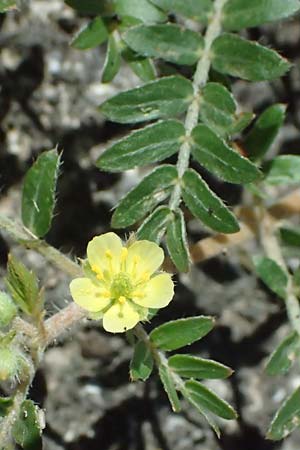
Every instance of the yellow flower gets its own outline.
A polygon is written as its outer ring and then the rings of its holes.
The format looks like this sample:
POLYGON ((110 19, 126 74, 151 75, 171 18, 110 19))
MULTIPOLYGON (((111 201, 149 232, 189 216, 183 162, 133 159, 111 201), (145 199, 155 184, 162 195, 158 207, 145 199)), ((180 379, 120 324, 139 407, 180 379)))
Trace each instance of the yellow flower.
POLYGON ((85 267, 85 278, 78 278, 73 280, 70 285, 71 294, 75 302, 83 308, 93 314, 102 313, 104 329, 110 332, 123 332, 133 328, 139 321, 147 319, 149 308, 161 308, 168 305, 174 294, 174 289, 171 275, 166 273, 155 274, 163 262, 164 256, 163 250, 156 244, 147 240, 136 241, 127 247, 123 247, 121 239, 114 233, 110 232, 94 238, 88 243, 87 254, 88 263, 85 267))

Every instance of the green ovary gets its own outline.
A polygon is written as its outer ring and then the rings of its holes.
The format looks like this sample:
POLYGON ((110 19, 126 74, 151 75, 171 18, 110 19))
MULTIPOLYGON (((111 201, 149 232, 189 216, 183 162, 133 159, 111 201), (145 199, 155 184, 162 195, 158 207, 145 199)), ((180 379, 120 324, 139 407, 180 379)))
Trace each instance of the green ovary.
POLYGON ((119 297, 123 297, 130 298, 133 290, 133 287, 130 276, 127 273, 121 272, 114 276, 111 286, 110 290, 112 299, 118 299, 119 297))

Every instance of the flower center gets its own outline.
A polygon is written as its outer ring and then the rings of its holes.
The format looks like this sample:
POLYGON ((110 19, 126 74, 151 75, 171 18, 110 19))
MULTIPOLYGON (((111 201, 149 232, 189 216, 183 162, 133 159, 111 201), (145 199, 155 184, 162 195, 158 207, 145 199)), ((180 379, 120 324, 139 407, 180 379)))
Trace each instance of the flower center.
POLYGON ((117 299, 121 297, 129 298, 131 295, 133 288, 133 286, 130 277, 127 273, 121 272, 114 276, 110 290, 112 299, 117 299))

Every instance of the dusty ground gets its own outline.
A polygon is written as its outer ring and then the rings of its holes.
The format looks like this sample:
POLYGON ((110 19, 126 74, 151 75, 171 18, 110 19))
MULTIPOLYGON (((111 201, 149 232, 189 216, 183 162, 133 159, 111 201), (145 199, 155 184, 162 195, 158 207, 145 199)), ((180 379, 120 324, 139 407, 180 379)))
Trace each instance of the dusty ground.
MULTIPOLYGON (((49 349, 32 388, 31 397, 46 410, 47 424, 45 435, 45 450, 159 450, 299 450, 299 436, 297 432, 283 443, 274 444, 265 440, 264 435, 270 419, 282 401, 300 382, 299 366, 285 378, 270 379, 264 373, 264 364, 268 354, 288 331, 284 311, 280 302, 240 265, 238 252, 233 252, 193 268, 190 274, 182 276, 178 281, 176 297, 172 305, 161 313, 156 321, 196 314, 212 314, 218 317, 218 326, 207 338, 189 349, 193 353, 219 360, 235 369, 235 374, 229 381, 209 383, 216 391, 235 405, 240 415, 238 423, 224 423, 221 441, 217 440, 205 422, 187 405, 181 415, 173 414, 156 376, 146 384, 130 384, 128 374, 128 364, 132 351, 122 336, 110 336, 93 324, 84 324, 55 347, 49 349)), ((107 141, 126 132, 127 128, 105 122, 95 108, 106 98, 119 90, 139 82, 125 66, 112 85, 100 85, 100 74, 104 59, 103 48, 82 53, 69 47, 70 36, 85 20, 77 18, 69 8, 64 8, 60 0, 42 1, 34 0, 22 13, 0 16, 0 151, 1 193, 0 210, 16 216, 19 212, 20 188, 23 176, 36 154, 58 145, 63 151, 63 167, 59 183, 57 213, 53 227, 47 238, 50 243, 74 255, 83 256, 87 242, 92 236, 109 230, 110 210, 120 196, 143 174, 139 170, 120 176, 100 172, 92 165, 107 141)), ((258 112, 273 102, 289 103, 288 120, 274 149, 287 153, 299 153, 300 107, 299 51, 300 21, 295 20, 279 26, 252 31, 250 37, 279 49, 296 64, 290 76, 271 85, 264 83, 250 85, 239 81, 234 88, 243 108, 258 112)), ((3 275, 8 251, 12 249, 37 270, 41 281, 47 287, 48 309, 50 314, 70 300, 67 278, 50 266, 38 255, 18 249, 4 235, 0 242, 0 259, 3 275)), ((241 190, 213 181, 215 189, 224 194, 229 203, 234 204, 241 199, 241 190)), ((190 239, 197 239, 202 233, 198 224, 190 223, 190 239)), ((253 246, 243 249, 252 253, 258 250, 253 246)))

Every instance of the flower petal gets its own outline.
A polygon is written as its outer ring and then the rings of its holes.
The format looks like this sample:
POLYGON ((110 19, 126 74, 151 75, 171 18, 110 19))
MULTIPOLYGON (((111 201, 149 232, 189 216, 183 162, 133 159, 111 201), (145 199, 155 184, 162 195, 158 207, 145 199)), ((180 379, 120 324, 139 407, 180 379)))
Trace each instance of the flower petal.
POLYGON ((93 312, 98 312, 102 310, 108 306, 111 300, 103 295, 103 290, 100 286, 98 287, 88 278, 78 278, 71 281, 70 288, 71 294, 75 302, 80 306, 88 311, 93 312))
POLYGON ((103 320, 103 326, 106 331, 114 333, 120 332, 124 332, 128 330, 133 328, 140 320, 140 316, 130 304, 126 301, 124 304, 116 303, 104 313, 103 320))
POLYGON ((103 273, 105 271, 116 273, 120 270, 121 255, 122 249, 122 240, 114 233, 110 232, 108 233, 94 237, 89 243, 87 247, 87 254, 88 260, 92 269, 98 270, 103 273))
POLYGON ((147 282, 140 291, 145 295, 138 295, 137 297, 133 297, 132 300, 138 305, 150 308, 161 308, 167 306, 172 299, 174 294, 174 285, 170 275, 166 273, 162 273, 154 277, 147 282))
POLYGON ((149 277, 160 267, 164 259, 164 254, 162 249, 156 244, 149 241, 144 240, 140 241, 137 241, 128 248, 128 252, 126 260, 126 271, 137 280, 141 280, 148 281, 149 277))

